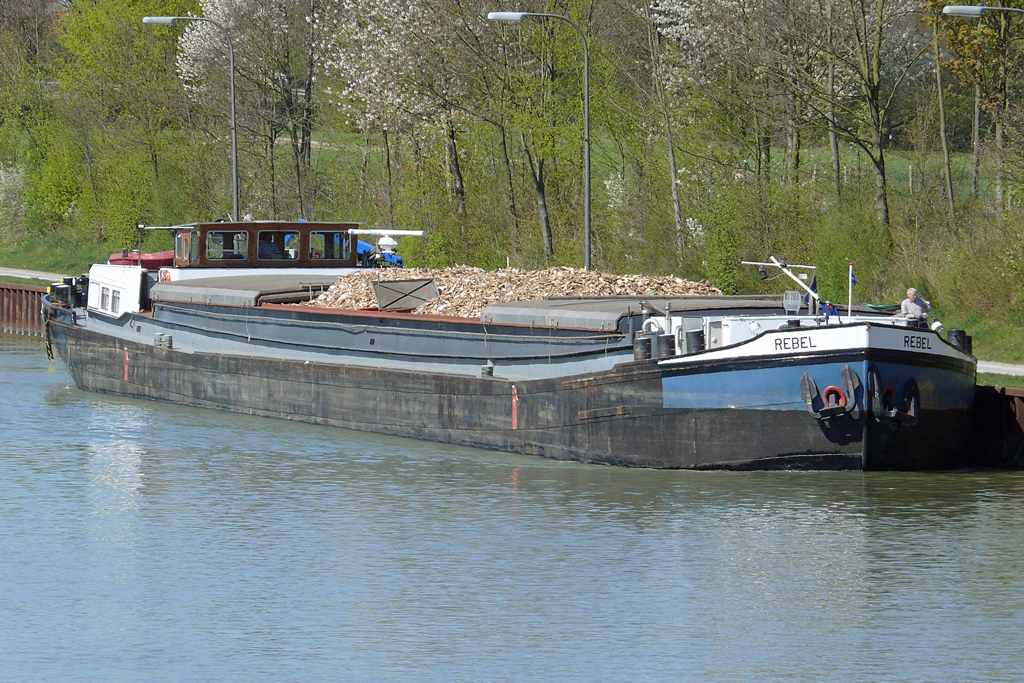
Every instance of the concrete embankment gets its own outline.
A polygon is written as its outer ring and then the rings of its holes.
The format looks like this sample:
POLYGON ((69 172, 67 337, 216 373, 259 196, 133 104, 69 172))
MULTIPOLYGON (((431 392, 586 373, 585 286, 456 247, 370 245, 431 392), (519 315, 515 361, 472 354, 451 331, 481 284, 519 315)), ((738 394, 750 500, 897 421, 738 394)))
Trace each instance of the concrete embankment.
POLYGON ((42 271, 8 268, 0 268, 0 278, 8 277, 13 278, 35 280, 43 280, 49 282, 54 282, 63 279, 66 275, 42 271))
POLYGON ((988 373, 1012 376, 1024 376, 1024 365, 1019 365, 1007 363, 987 361, 978 361, 977 370, 980 373, 988 373))

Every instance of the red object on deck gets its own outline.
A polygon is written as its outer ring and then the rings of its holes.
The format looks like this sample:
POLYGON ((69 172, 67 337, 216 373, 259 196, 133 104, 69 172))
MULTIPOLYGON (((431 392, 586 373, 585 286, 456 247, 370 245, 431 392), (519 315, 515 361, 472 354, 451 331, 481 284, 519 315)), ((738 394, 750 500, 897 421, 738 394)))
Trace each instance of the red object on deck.
MULTIPOLYGON (((150 270, 155 270, 161 267, 173 265, 174 255, 174 250, 161 251, 163 252, 147 253, 141 254, 141 264, 143 268, 150 270)), ((139 265, 139 252, 131 252, 126 256, 121 253, 112 254, 107 262, 112 265, 139 265)))

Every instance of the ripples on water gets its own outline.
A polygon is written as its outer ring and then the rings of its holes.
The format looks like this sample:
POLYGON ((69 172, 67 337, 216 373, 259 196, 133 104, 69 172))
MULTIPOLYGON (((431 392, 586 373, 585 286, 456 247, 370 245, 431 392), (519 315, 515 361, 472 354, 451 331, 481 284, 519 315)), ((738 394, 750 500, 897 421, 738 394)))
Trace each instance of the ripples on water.
POLYGON ((563 681, 883 681, 1007 681, 1024 677, 1024 533, 1024 476, 1018 473, 888 474, 711 473, 636 471, 568 464, 79 392, 60 363, 47 363, 40 344, 0 336, 0 679, 14 681, 563 681))

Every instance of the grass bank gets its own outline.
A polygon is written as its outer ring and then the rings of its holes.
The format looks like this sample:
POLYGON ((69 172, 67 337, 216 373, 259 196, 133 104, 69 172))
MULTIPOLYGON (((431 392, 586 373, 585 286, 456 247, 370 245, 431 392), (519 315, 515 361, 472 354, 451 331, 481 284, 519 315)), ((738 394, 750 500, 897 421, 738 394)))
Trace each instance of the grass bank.
POLYGON ((991 386, 1024 389, 1024 377, 989 373, 977 373, 977 384, 991 386))
MULTIPOLYGON (((972 336, 973 354, 981 360, 1012 363, 1024 363, 1024 327, 1008 322, 988 320, 976 313, 965 314, 945 312, 938 316, 947 330, 954 329, 962 329, 972 336)), ((1000 386, 1024 386, 1011 383, 1007 383, 1000 386)), ((1015 378, 1019 381, 1024 378, 1015 378)))
MULTIPOLYGON (((85 274, 93 263, 105 262, 115 250, 106 244, 93 244, 55 235, 42 235, 18 243, 0 246, 0 266, 10 268, 26 269, 73 275, 85 274)), ((39 281, 24 281, 7 277, 7 281, 23 282, 27 284, 37 284, 39 281)))
POLYGON ((0 281, 8 283, 35 286, 46 287, 52 284, 48 281, 37 279, 27 279, 0 275, 0 281))

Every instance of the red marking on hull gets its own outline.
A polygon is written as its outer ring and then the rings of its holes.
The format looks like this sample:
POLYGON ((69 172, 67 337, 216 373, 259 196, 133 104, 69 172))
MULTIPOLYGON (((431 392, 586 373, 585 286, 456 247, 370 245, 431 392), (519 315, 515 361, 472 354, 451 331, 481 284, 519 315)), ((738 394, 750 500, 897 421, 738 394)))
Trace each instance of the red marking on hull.
POLYGON ((517 431, 518 427, 517 412, 517 408, 519 400, 517 396, 517 391, 515 385, 512 385, 512 429, 517 431))

